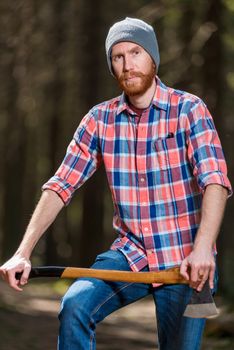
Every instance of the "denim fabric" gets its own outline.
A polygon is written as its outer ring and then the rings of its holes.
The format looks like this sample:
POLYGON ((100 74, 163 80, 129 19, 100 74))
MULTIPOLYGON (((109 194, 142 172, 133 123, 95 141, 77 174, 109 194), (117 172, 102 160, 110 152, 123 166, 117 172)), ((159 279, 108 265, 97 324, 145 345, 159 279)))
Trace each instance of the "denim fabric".
MULTIPOLYGON (((155 302, 158 328, 158 335, 160 350, 199 350, 203 331, 205 324, 205 319, 194 319, 183 316, 183 313, 192 293, 192 289, 186 285, 165 285, 155 288, 147 284, 143 284, 116 282, 107 282, 92 278, 82 278, 75 281, 68 290, 62 301, 60 315, 59 313, 60 327, 58 346, 58 350, 92 350, 96 349, 95 329, 97 324, 114 311, 124 306, 132 303, 151 294, 155 302)), ((97 269, 130 270, 129 265, 125 257, 121 252, 111 250, 97 256, 95 263, 92 267, 97 269)), ((144 271, 149 270, 145 267, 144 271)))

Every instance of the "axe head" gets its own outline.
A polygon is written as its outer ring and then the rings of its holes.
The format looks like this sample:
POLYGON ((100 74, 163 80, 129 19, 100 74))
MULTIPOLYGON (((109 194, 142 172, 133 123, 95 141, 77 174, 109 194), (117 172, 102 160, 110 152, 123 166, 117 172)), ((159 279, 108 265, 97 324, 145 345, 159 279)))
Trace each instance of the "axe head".
POLYGON ((207 280, 203 287, 203 289, 199 292, 194 289, 190 300, 185 310, 184 315, 184 316, 194 318, 206 318, 219 315, 218 314, 218 312, 210 290, 209 281, 207 280))

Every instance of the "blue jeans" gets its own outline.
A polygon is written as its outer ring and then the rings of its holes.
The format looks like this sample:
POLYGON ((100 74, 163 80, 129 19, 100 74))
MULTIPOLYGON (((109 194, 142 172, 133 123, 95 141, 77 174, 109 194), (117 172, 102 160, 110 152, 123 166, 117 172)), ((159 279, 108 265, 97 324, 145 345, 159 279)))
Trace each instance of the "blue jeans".
MULTIPOLYGON (((155 288, 147 284, 143 284, 116 282, 106 282, 101 280, 90 278, 82 278, 75 281, 68 290, 63 299, 59 316, 60 322, 60 328, 58 344, 58 350, 92 350, 96 349, 96 343, 95 334, 96 324, 103 320, 108 315, 122 307, 132 303, 151 294, 153 297, 156 307, 159 345, 161 350, 196 350, 200 348, 201 339, 205 324, 205 319, 195 319, 182 316, 186 306, 191 297, 192 289, 187 285, 178 284, 174 285, 165 285, 155 288)), ((110 250, 102 254, 98 255, 92 268, 103 269, 123 270, 130 271, 129 265, 125 257, 121 252, 110 250)))

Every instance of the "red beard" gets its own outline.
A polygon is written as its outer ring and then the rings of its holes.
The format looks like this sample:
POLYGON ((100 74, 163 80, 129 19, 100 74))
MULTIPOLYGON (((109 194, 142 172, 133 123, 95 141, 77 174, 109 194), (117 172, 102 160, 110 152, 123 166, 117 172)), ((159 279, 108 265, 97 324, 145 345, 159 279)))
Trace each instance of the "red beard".
POLYGON ((155 77, 156 71, 155 66, 152 62, 151 68, 150 66, 149 72, 144 74, 140 72, 131 71, 121 74, 121 76, 117 77, 118 82, 121 89, 125 92, 127 96, 132 96, 141 95, 145 93, 150 87, 155 77), (128 78, 138 77, 137 81, 135 81, 127 80, 128 78))

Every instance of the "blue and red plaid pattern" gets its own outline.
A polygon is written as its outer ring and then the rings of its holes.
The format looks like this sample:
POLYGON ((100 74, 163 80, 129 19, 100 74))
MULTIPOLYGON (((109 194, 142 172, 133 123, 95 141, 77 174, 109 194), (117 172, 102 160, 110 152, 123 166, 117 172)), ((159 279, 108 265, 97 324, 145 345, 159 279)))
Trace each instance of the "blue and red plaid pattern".
POLYGON ((179 264, 191 251, 200 220, 202 198, 205 187, 209 184, 218 184, 227 188, 230 196, 232 192, 230 183, 227 177, 227 169, 221 145, 211 116, 206 106, 201 99, 188 93, 167 87, 156 77, 157 85, 154 98, 149 108, 143 112, 140 117, 132 110, 126 101, 124 93, 118 97, 93 107, 81 122, 67 150, 65 158, 54 176, 43 186, 43 190, 49 189, 57 192, 64 202, 68 204, 76 189, 80 187, 98 168, 103 161, 104 164, 114 205, 113 227, 119 235, 110 248, 120 250, 127 258, 133 271, 139 271, 148 264, 150 270, 155 270, 169 268, 179 264))

